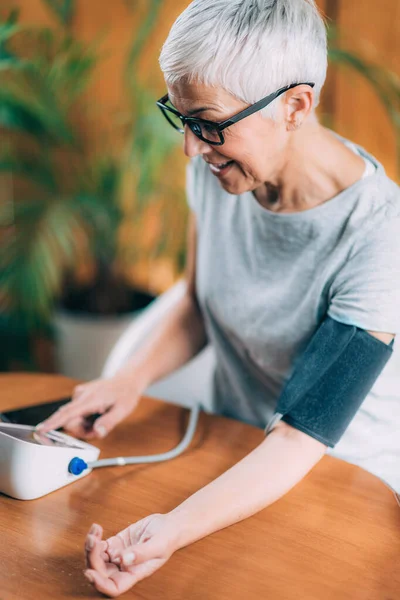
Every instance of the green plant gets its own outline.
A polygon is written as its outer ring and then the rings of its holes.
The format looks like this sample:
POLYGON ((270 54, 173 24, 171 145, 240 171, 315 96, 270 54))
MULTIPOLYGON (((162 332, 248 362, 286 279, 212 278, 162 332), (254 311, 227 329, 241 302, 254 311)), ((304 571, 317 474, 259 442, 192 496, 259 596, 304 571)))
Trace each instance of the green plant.
POLYGON ((63 25, 68 26, 71 22, 74 12, 74 7, 75 3, 74 0, 44 0, 47 4, 54 12, 57 16, 60 21, 63 25))
POLYGON ((17 13, 12 13, 6 21, 0 24, 0 70, 2 74, 2 84, 0 92, 0 126, 8 135, 8 146, 0 154, 0 172, 13 176, 19 194, 1 206, 1 222, 5 230, 1 259, 1 290, 3 309, 10 319, 23 321, 28 328, 39 328, 48 323, 54 298, 60 292, 64 271, 76 258, 76 238, 96 232, 92 238, 94 253, 111 254, 120 211, 115 200, 118 182, 117 168, 109 159, 97 164, 87 159, 77 128, 72 125, 71 113, 81 95, 85 91, 97 61, 94 47, 85 47, 68 35, 60 36, 57 32, 46 29, 27 29, 17 25, 17 13), (28 50, 21 56, 18 42, 28 50))
MULTIPOLYGON (((126 125, 128 131, 126 149, 122 154, 115 156, 105 154, 99 161, 86 150, 73 119, 74 109, 81 108, 81 100, 99 59, 96 45, 84 47, 67 33, 63 34, 57 30, 24 28, 18 24, 18 15, 14 12, 0 24, 0 71, 3 75, 0 93, 0 127, 9 134, 9 149, 0 153, 0 171, 23 182, 23 192, 2 206, 1 219, 4 233, 0 264, 0 298, 3 316, 14 322, 25 323, 28 332, 47 326, 50 321, 55 300, 62 294, 66 273, 70 273, 81 251, 92 257, 102 276, 113 268, 118 259, 124 264, 135 259, 139 252, 133 241, 130 252, 119 256, 118 233, 124 214, 121 194, 126 173, 134 173, 133 186, 129 194, 137 200, 129 209, 129 217, 139 223, 144 210, 163 189, 159 174, 166 157, 179 141, 165 128, 154 106, 157 92, 153 95, 134 75, 142 48, 156 21, 161 0, 154 0, 147 8, 147 15, 135 37, 126 65, 126 78, 130 99, 130 118, 126 125), (31 49, 28 53, 19 51, 20 47, 31 49)), ((155 253, 161 253, 166 245, 162 235, 155 253)), ((119 297, 114 289, 109 294, 119 297)))

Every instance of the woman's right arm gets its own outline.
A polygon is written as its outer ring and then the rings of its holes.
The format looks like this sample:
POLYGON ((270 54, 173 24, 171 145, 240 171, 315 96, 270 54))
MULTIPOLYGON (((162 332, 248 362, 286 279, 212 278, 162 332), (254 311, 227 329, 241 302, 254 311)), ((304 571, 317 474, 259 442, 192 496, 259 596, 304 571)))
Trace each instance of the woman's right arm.
POLYGON ((198 304, 196 292, 196 260, 197 230, 195 214, 191 212, 189 222, 187 237, 186 288, 184 296, 177 302, 143 344, 111 379, 99 379, 76 386, 73 393, 72 401, 62 407, 40 425, 40 430, 44 432, 62 427, 75 436, 89 439, 104 436, 136 408, 141 396, 148 386, 178 369, 201 351, 208 344, 203 318, 198 304), (96 413, 102 414, 92 425, 87 417, 96 413))

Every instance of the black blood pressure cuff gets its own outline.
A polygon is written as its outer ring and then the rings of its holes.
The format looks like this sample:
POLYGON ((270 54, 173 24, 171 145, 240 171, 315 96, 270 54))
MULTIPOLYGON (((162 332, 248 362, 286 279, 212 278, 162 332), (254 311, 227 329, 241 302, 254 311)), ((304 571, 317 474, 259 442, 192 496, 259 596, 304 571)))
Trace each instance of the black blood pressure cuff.
POLYGON ((393 352, 393 341, 388 345, 369 334, 365 330, 338 322, 327 316, 300 357, 295 361, 293 373, 287 382, 278 400, 276 412, 264 431, 267 435, 280 419, 332 448, 337 444, 380 374, 393 352))

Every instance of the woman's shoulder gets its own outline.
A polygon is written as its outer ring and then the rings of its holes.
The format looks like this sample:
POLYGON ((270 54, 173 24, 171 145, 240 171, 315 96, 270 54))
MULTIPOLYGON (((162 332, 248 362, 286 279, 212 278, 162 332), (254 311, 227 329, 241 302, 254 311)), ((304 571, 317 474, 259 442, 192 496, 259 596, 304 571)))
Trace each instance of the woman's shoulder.
POLYGON ((369 208, 368 212, 370 219, 388 219, 400 216, 400 188, 395 181, 388 177, 384 170, 378 171, 374 174, 366 179, 361 194, 363 201, 369 200, 368 204, 369 208))
POLYGON ((362 196, 369 196, 372 201, 372 210, 385 213, 392 215, 400 214, 400 188, 396 182, 387 175, 385 168, 378 158, 361 145, 333 132, 341 141, 360 155, 369 167, 374 166, 374 169, 369 168, 362 185, 360 188, 362 196))
POLYGON ((349 258, 355 257, 369 264, 369 268, 386 265, 393 266, 393 260, 399 261, 400 252, 400 187, 383 172, 370 177, 370 181, 366 181, 357 203, 356 217, 354 221, 355 227, 352 250, 349 258))
POLYGON ((374 229, 380 225, 384 225, 400 218, 400 188, 398 184, 388 176, 382 163, 372 154, 363 147, 357 144, 350 142, 358 152, 364 159, 369 166, 374 165, 375 169, 372 170, 367 168, 368 172, 361 182, 354 187, 358 191, 357 205, 361 214, 364 213, 364 227, 374 229))

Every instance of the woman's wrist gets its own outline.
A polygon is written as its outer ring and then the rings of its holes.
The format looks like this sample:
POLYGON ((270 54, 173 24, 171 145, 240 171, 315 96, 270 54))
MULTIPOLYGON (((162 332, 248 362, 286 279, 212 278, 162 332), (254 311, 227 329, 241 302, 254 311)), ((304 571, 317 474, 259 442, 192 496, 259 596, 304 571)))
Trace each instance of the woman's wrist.
POLYGON ((169 550, 172 554, 186 545, 181 541, 183 540, 182 533, 184 526, 184 522, 179 513, 175 509, 165 514, 165 524, 166 522, 165 537, 166 535, 165 541, 169 550))
POLYGON ((130 364, 125 366, 116 373, 112 378, 114 382, 118 385, 122 385, 127 386, 134 389, 138 395, 142 395, 147 388, 150 384, 149 379, 144 368, 140 366, 130 364))

